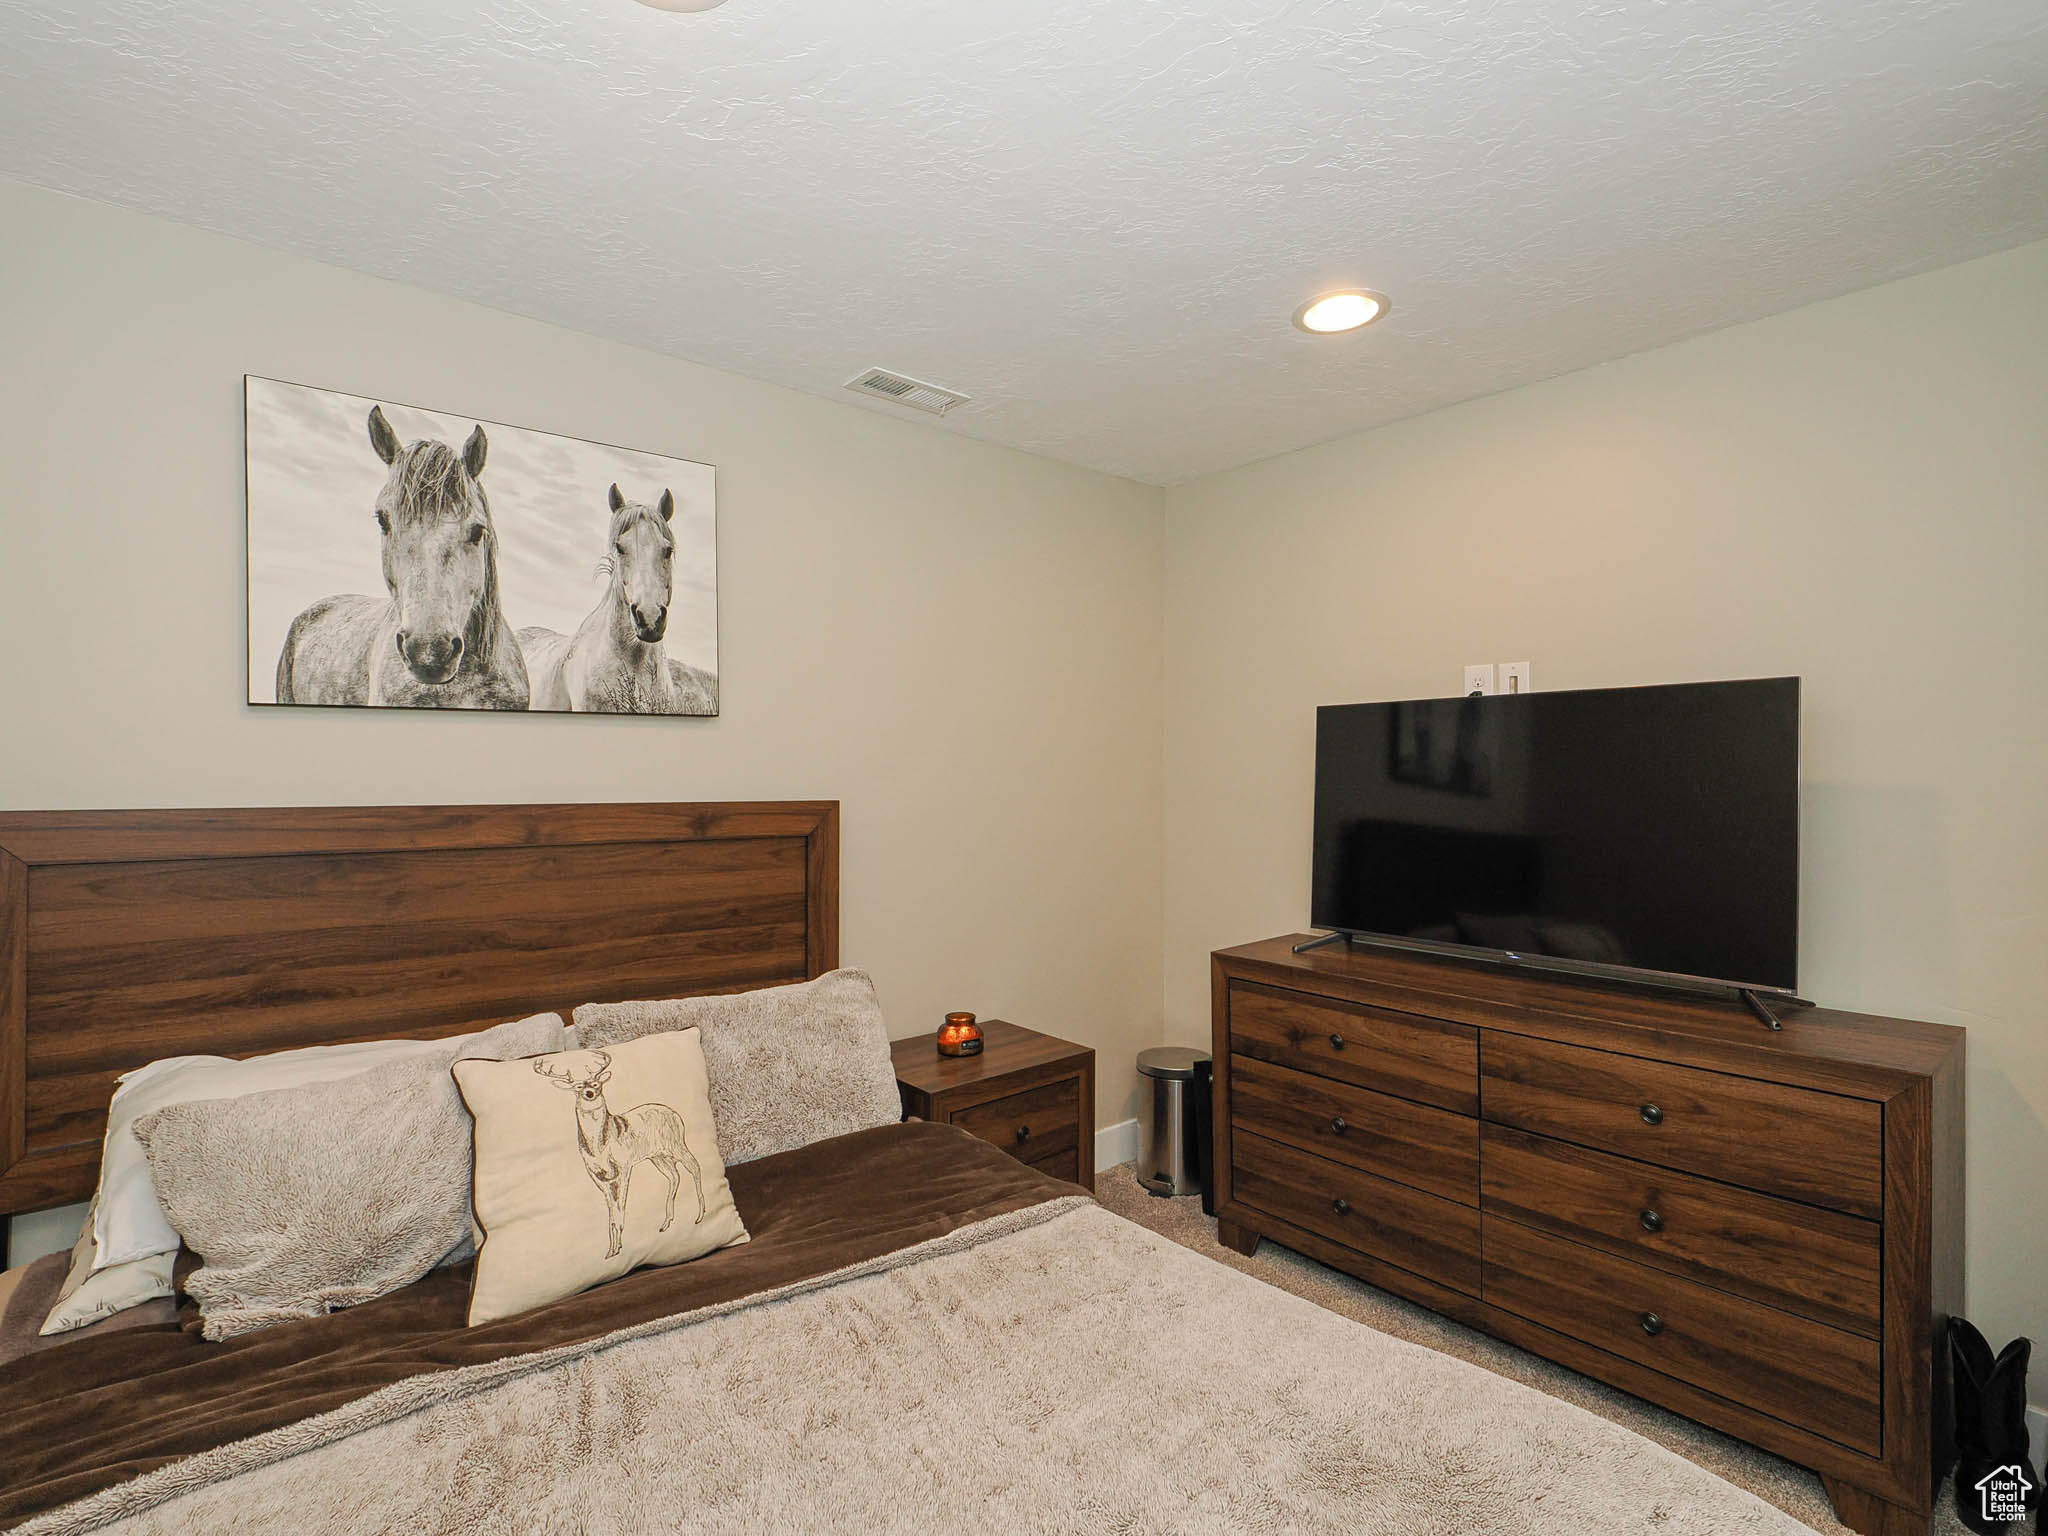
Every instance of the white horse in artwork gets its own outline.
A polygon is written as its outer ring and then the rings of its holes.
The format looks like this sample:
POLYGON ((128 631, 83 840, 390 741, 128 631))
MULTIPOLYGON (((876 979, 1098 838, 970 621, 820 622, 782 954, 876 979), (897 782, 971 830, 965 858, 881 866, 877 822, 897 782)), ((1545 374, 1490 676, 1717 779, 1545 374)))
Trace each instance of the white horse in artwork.
POLYGON ((403 446, 378 405, 368 416, 370 442, 390 471, 375 504, 387 598, 337 594, 308 607, 293 621, 277 664, 276 697, 280 704, 526 709, 529 701, 528 673, 513 631, 499 604, 496 534, 480 479, 488 445, 483 429, 476 426, 459 454, 445 443, 427 439, 403 446))
POLYGON ((665 488, 656 506, 627 501, 614 483, 608 497, 611 511, 609 551, 597 569, 609 578, 607 591, 571 638, 540 626, 523 629, 517 635, 532 677, 532 709, 561 711, 705 715, 717 713, 717 677, 666 656, 664 644, 673 590, 673 494, 665 488))

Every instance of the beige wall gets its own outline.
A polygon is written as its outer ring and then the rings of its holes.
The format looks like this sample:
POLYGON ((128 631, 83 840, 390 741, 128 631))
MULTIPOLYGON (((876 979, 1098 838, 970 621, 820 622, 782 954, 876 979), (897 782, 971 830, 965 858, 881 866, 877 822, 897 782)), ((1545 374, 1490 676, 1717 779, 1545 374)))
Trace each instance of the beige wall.
POLYGON ((1166 567, 1167 1019, 1171 1039, 1207 1038, 1207 951, 1306 925, 1314 708, 1318 703, 1455 694, 1464 662, 1529 659, 1539 689, 1797 673, 1805 678, 1802 979, 1807 994, 1834 1006, 1921 1017, 1969 1027, 1969 1308, 1991 1335, 2048 1334, 2048 820, 2048 243, 1864 292, 1187 485, 1169 493, 1166 567))
POLYGON ((0 183, 0 648, 0 807, 837 795, 844 803, 845 956, 874 970, 896 1034, 959 1005, 1088 1039, 1102 1054, 1101 1125, 1132 1112, 1131 1055, 1162 1035, 1181 1040, 1205 1038, 1207 950, 1305 923, 1314 704, 1453 692, 1464 661, 1532 659, 1539 688, 1794 672, 1806 678, 1805 987, 1829 1004, 1931 1017, 1971 1028, 1970 1307, 1991 1333, 2048 1332, 2048 1232, 2037 1218, 2048 1155, 2048 245, 2007 253, 1161 492, 113 210, 0 183), (248 709, 243 703, 240 377, 247 370, 711 460, 719 469, 724 717, 712 722, 379 716, 248 709))
POLYGON ((973 1008, 1093 1043, 1100 1053, 1099 1122, 1131 1114, 1134 1053, 1160 1038, 1160 491, 93 204, 0 183, 0 768, 0 807, 835 797, 843 802, 843 956, 873 972, 894 1034, 924 1031, 948 1008, 973 1008), (241 376, 249 371, 713 462, 718 468, 723 716, 713 721, 387 714, 249 708, 245 698, 241 376))

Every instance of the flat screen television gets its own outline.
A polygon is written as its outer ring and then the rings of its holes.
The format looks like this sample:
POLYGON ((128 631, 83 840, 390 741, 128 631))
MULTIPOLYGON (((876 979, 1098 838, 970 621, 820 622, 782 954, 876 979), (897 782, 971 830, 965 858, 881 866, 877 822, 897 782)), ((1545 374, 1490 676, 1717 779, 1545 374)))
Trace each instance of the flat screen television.
POLYGON ((1797 983, 1800 680, 1772 679, 1327 706, 1318 709, 1311 922, 1346 936, 1466 955, 1666 982, 1791 993, 1797 983))

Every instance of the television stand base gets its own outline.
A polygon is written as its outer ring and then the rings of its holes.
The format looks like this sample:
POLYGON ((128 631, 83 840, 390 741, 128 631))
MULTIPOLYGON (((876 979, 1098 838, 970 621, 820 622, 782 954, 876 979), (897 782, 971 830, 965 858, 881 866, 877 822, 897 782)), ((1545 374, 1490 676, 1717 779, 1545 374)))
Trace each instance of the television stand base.
POLYGON ((1302 941, 1292 946, 1292 953, 1300 954, 1328 946, 1339 944, 1350 945, 1352 936, 1347 932, 1339 931, 1302 941))
POLYGON ((1782 1022, 1772 1006, 1783 1007, 1806 1008, 1816 1006, 1808 1000, 1791 996, 1774 994, 1768 1002, 1754 990, 1747 988, 1738 988, 1736 995, 1747 1010, 1768 1028, 1774 1031, 1782 1030, 1782 1022))
MULTIPOLYGON (((1702 997, 1737 1000, 1750 1014, 1772 1031, 1782 1031, 1780 1010, 1816 1007, 1812 1001, 1783 992, 1767 992, 1687 977, 1665 977, 1648 971, 1632 976, 1620 973, 1610 978, 1619 983, 1663 988, 1702 997)), ((1446 947, 1423 941, 1406 940, 1341 930, 1306 938, 1289 946, 1294 956, 1337 945, 1356 951, 1391 950, 1443 956, 1446 947)), ((1484 953, 1469 951, 1446 958, 1474 963, 1574 975, 1574 968, 1568 963, 1509 951, 1484 953)))

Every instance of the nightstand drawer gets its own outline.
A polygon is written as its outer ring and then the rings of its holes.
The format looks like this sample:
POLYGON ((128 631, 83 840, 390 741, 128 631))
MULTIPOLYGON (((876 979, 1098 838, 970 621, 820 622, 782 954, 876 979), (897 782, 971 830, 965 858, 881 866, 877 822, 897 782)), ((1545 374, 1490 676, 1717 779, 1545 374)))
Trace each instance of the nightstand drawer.
POLYGON ((1079 1079, 1068 1078, 984 1102, 952 1113, 950 1122, 1030 1163, 1046 1162, 1067 1153, 1078 1153, 1080 1110, 1079 1079))
POLYGON ((1484 1115, 1490 1121, 1871 1218, 1883 1215, 1883 1112, 1876 1102, 1608 1051, 1590 1049, 1488 1029, 1482 1046, 1484 1115))
POLYGON ((1477 1031, 1469 1026, 1355 1004, 1339 1004, 1253 985, 1239 984, 1230 987, 1228 1027, 1231 1051, 1471 1116, 1479 1112, 1477 1031))
POLYGON ((1080 1183, 1080 1167, 1079 1151, 1077 1147, 1043 1158, 1033 1158, 1028 1165, 1054 1178, 1071 1183, 1080 1183))
POLYGON ((1625 1359, 1872 1455, 1880 1452, 1880 1348, 1876 1342, 1489 1215, 1483 1221, 1485 1302, 1625 1359))

